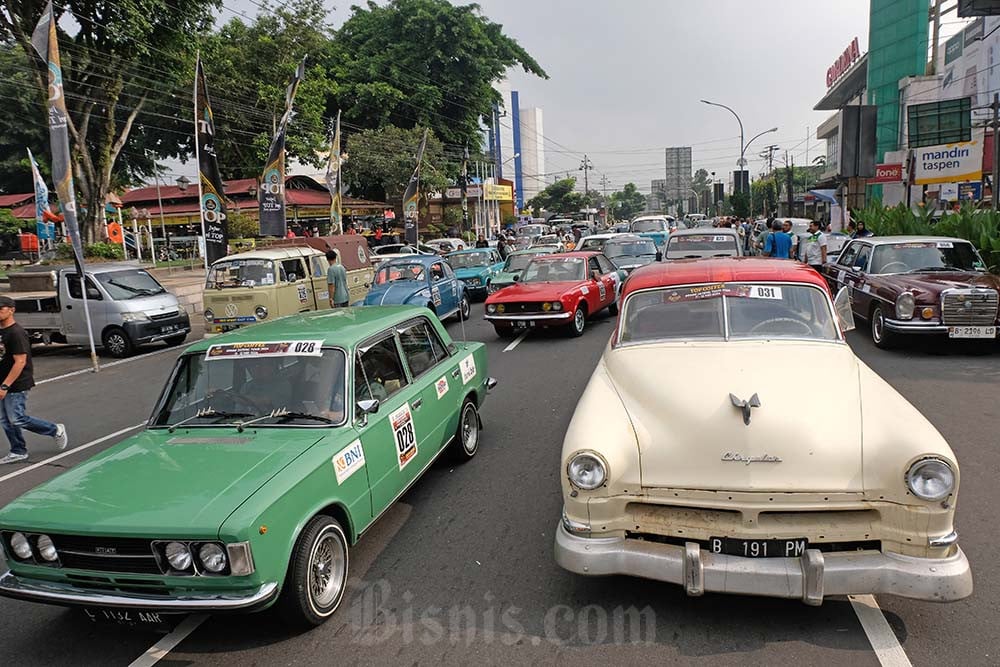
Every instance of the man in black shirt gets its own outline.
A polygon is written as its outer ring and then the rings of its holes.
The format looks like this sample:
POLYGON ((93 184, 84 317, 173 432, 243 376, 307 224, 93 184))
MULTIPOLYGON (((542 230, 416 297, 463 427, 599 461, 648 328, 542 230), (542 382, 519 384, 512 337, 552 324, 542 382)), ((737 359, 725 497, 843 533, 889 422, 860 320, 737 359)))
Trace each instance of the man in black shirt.
POLYGON ((65 426, 26 415, 27 392, 34 386, 30 339, 26 332, 14 319, 15 301, 9 297, 0 295, 0 343, 3 347, 0 363, 0 422, 9 442, 11 452, 0 460, 0 464, 8 464, 26 460, 28 456, 26 443, 21 429, 53 438, 59 450, 64 450, 68 442, 65 426))

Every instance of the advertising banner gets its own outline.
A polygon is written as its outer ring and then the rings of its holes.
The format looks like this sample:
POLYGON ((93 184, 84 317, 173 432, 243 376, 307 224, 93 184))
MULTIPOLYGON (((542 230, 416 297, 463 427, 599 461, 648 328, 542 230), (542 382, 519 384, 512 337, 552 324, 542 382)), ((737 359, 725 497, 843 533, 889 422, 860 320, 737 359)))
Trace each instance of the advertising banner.
POLYGON ((341 114, 338 110, 334 135, 332 140, 325 179, 331 198, 330 216, 331 226, 331 234, 343 234, 342 217, 342 197, 341 174, 342 161, 341 156, 341 129, 340 124, 341 114))
POLYGON ((55 224, 49 221, 54 218, 52 214, 48 199, 48 189, 46 185, 31 151, 27 150, 32 171, 35 195, 36 225, 36 234, 39 240, 55 240, 55 224))
POLYGON ((417 227, 418 221, 419 179, 420 168, 427 141, 427 130, 425 130, 417 153, 415 168, 404 193, 403 200, 404 234, 408 243, 417 243, 418 237, 418 231, 417 227))
POLYGON ((304 76, 305 58, 297 68, 292 80, 286 90, 286 107, 278 126, 270 147, 267 163, 262 174, 259 192, 259 210, 260 230, 261 236, 274 236, 283 237, 287 232, 285 200, 285 143, 288 123, 291 117, 294 98, 299 84, 304 76))
POLYGON ((201 202, 200 211, 205 239, 206 253, 206 260, 209 265, 228 254, 227 250, 228 242, 227 216, 222 178, 219 170, 216 151, 214 147, 215 127, 203 67, 199 56, 196 66, 196 78, 195 99, 197 155, 199 171, 200 198, 201 202))
POLYGON ((914 149, 914 184, 920 185, 980 180, 982 175, 982 134, 980 133, 973 141, 934 146, 930 146, 914 149))
POLYGON ((874 177, 867 182, 871 183, 897 183, 902 182, 903 166, 900 162, 893 164, 877 164, 874 177))

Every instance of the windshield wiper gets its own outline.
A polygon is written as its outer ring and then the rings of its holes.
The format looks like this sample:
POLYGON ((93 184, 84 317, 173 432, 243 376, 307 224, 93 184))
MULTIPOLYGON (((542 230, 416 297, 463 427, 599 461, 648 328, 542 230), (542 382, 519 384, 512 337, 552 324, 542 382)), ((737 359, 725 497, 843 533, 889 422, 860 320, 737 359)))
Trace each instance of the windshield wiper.
POLYGON ((253 416, 249 413, 245 413, 218 411, 210 407, 199 409, 196 414, 172 425, 168 428, 168 432, 172 433, 181 426, 199 418, 210 417, 230 418, 237 417, 253 416))
POLYGON ((139 288, 121 283, 110 278, 107 283, 123 289, 124 289, 138 295, 153 295, 161 293, 166 290, 155 291, 148 288, 139 288))
POLYGON ((283 407, 271 411, 270 413, 260 416, 248 421, 238 423, 237 428, 238 432, 242 432, 249 425, 269 419, 278 419, 307 418, 332 424, 336 422, 324 416, 301 412, 289 411, 283 407))
POLYGON ((944 266, 931 266, 913 269, 907 272, 908 273, 922 272, 941 271, 953 271, 957 270, 959 271, 963 270, 958 267, 948 265, 944 266))
POLYGON ((310 419, 332 424, 337 422, 334 420, 324 416, 310 413, 293 411, 286 411, 282 414, 276 416, 283 421, 286 421, 292 419, 310 419))

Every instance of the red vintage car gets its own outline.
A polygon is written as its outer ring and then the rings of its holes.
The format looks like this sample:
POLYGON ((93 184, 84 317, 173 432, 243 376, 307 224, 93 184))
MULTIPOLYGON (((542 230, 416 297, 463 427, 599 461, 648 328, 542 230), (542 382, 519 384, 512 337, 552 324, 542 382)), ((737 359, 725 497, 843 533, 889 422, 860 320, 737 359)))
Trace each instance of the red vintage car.
POLYGON ((582 335, 587 319, 606 307, 613 316, 618 313, 618 299, 625 272, 620 270, 601 252, 569 252, 536 257, 531 261, 515 284, 500 290, 487 298, 485 319, 492 322, 498 335, 502 337, 513 335, 516 331, 539 327, 564 327, 573 337, 582 335))

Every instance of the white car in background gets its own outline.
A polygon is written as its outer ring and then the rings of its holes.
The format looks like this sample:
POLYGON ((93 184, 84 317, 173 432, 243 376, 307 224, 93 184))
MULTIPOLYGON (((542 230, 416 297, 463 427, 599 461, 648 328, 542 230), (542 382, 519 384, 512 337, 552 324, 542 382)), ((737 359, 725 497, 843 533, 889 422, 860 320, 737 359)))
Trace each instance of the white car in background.
POLYGON ((439 253, 444 253, 464 249, 472 245, 460 238, 440 238, 426 241, 426 245, 433 248, 439 253))
POLYGON ((574 251, 593 251, 602 252, 606 242, 610 239, 625 235, 627 233, 620 233, 616 232, 614 233, 594 234, 582 238, 575 246, 574 251))

